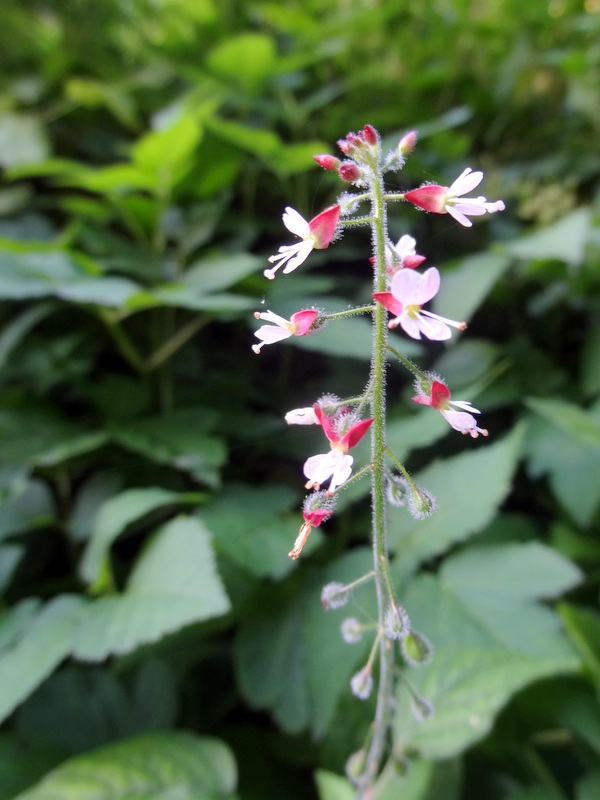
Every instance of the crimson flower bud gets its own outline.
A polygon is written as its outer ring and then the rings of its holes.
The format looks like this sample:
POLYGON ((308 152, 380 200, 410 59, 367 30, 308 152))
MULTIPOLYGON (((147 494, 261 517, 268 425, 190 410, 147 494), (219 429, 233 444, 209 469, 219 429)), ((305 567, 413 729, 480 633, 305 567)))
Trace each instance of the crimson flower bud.
POLYGON ((313 157, 316 162, 324 169, 330 171, 336 171, 341 163, 337 157, 327 154, 320 155, 314 155, 313 157))
POLYGON ((402 157, 406 157, 411 154, 415 147, 417 142, 417 131, 413 130, 404 135, 400 141, 398 147, 399 152, 402 157))
POLYGON ((345 161, 340 164, 338 172, 341 179, 347 182, 352 183, 360 179, 362 174, 360 168, 352 161, 345 161))
POLYGON ((363 137, 366 143, 372 146, 377 145, 379 141, 379 137, 377 132, 370 124, 366 124, 363 129, 363 137))

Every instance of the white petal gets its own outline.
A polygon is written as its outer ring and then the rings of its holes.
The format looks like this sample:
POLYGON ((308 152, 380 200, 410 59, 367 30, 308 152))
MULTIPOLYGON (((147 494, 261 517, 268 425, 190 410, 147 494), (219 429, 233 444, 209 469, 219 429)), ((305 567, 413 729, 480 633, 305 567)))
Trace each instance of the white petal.
POLYGON ((478 414, 481 413, 479 409, 474 408, 469 401, 456 401, 450 400, 450 404, 469 412, 478 414))
POLYGON ((433 298, 439 290, 441 281, 439 271, 434 267, 430 267, 420 276, 420 283, 414 299, 415 303, 421 306, 433 298))
POLYGON ((411 337, 415 339, 421 339, 421 331, 420 326, 417 319, 412 317, 407 314, 403 314, 399 319, 399 324, 407 334, 411 337))
POLYGON ((453 428, 461 432, 467 432, 477 427, 477 421, 470 413, 450 409, 448 410, 443 410, 441 413, 453 428))
POLYGON ((450 205, 446 205, 445 208, 446 212, 448 213, 457 221, 462 225, 466 227, 472 227, 472 222, 468 218, 454 207, 450 205))
POLYGON ((396 254, 402 259, 407 256, 416 254, 416 240, 411 236, 405 233, 399 240, 395 246, 396 254))
POLYGON ((294 270, 307 259, 308 255, 310 254, 314 246, 314 242, 311 240, 305 240, 298 244, 296 255, 289 259, 283 271, 284 274, 288 274, 294 270))
POLYGON ((418 322, 420 329, 424 336, 433 341, 444 341, 451 338, 452 334, 451 328, 447 326, 444 322, 438 319, 433 319, 420 315, 418 317, 418 322))
POLYGON ((282 317, 269 310, 268 311, 259 313, 258 319, 264 320, 273 323, 278 326, 283 328, 288 329, 289 325, 289 321, 282 317))
POLYGON ((329 487, 329 491, 335 491, 336 488, 346 482, 352 473, 353 457, 348 454, 343 454, 338 451, 333 451, 337 453, 338 459, 329 487))
POLYGON ((282 328, 269 325, 265 325, 260 327, 254 334, 257 338, 261 340, 266 344, 271 344, 282 340, 291 337, 291 331, 283 329, 282 328))
POLYGON ((485 198, 465 198, 455 202, 453 205, 454 209, 466 215, 484 215, 487 211, 485 198))
POLYGON ((395 299, 399 301, 404 306, 422 304, 417 300, 421 285, 422 276, 413 270, 401 269, 393 276, 391 284, 391 291, 395 299))
POLYGON ((309 222, 304 219, 296 210, 291 207, 286 207, 285 211, 282 217, 283 222, 286 228, 291 232, 303 239, 310 237, 310 229, 309 222))
POLYGON ((472 172, 471 168, 466 168, 450 187, 448 193, 448 197, 455 197, 463 195, 469 192, 481 182, 483 178, 483 172, 479 171, 472 172))
POLYGON ((315 455, 308 458, 304 465, 303 470, 305 477, 315 483, 321 484, 330 478, 334 471, 336 464, 335 451, 331 450, 328 453, 315 455))
POLYGON ((285 420, 287 424, 307 425, 312 424, 319 424, 319 421, 313 407, 306 407, 304 408, 294 409, 286 413, 285 420))

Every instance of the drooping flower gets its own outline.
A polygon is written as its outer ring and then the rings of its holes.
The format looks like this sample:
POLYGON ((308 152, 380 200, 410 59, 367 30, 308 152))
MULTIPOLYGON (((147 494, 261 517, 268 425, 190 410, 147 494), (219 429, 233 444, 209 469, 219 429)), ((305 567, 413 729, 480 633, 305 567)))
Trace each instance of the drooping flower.
POLYGON ((302 240, 291 245, 285 245, 280 247, 277 254, 270 257, 269 262, 275 264, 274 268, 264 270, 264 276, 269 279, 273 279, 278 269, 284 266, 283 273, 287 274, 291 272, 304 262, 313 249, 324 249, 328 247, 334 235, 340 217, 340 205, 335 205, 326 209, 308 222, 294 209, 287 206, 282 218, 286 228, 302 240))
POLYGON ((319 312, 315 309, 305 309, 295 313, 287 320, 271 311, 261 312, 255 312, 254 318, 265 320, 273 324, 262 326, 253 334, 262 341, 252 346, 253 351, 258 355, 263 345, 276 343, 292 336, 303 336, 310 332, 319 312))
POLYGON ((366 433, 374 419, 367 419, 355 421, 354 415, 345 410, 341 410, 332 417, 326 415, 317 403, 313 408, 330 443, 331 447, 329 452, 309 457, 304 465, 304 474, 308 480, 305 488, 318 490, 323 483, 330 479, 328 494, 332 495, 338 486, 347 481, 352 472, 353 458, 347 452, 358 443, 366 433))
POLYGON ((325 491, 318 491, 312 493, 306 497, 303 506, 303 522, 293 547, 288 555, 295 560, 299 557, 304 546, 313 527, 318 527, 322 522, 326 520, 333 514, 335 502, 325 491))
POLYGON ((388 310, 396 315, 388 324, 389 329, 400 325, 407 334, 415 339, 420 339, 422 334, 432 340, 440 341, 449 339, 452 334, 450 326, 463 330, 466 328, 466 323, 448 319, 431 312, 422 310, 422 306, 436 295, 440 286, 440 273, 434 266, 421 274, 405 269, 396 272, 391 283, 391 292, 375 292, 372 296, 388 310))
POLYGON ((483 171, 474 171, 468 166, 449 188, 435 184, 425 185, 405 193, 405 199, 419 208, 438 214, 449 213, 463 226, 470 227, 472 223, 468 216, 477 216, 504 210, 505 206, 503 201, 488 202, 486 198, 481 196, 475 198, 463 196, 478 186, 483 178, 483 171))
POLYGON ((475 439, 480 435, 487 436, 488 430, 477 427, 477 421, 472 414, 480 414, 479 410, 475 408, 467 401, 450 401, 451 394, 447 386, 442 382, 434 378, 431 383, 429 392, 425 391, 420 381, 416 381, 415 388, 418 394, 412 398, 414 402, 424 405, 428 405, 441 412, 444 417, 454 429, 464 434, 468 434, 475 439))

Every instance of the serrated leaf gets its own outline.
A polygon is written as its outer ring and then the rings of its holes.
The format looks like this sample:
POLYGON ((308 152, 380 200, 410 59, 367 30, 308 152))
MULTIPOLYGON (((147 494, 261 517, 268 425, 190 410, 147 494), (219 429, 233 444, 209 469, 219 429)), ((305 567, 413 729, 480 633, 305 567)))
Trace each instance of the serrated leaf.
POLYGON ((74 636, 73 653, 80 658, 93 661, 103 659, 110 655, 130 652, 141 645, 151 643, 187 625, 223 615, 228 612, 230 605, 217 570, 209 532, 198 519, 181 517, 169 522, 158 531, 139 558, 128 581, 127 590, 120 595, 101 598, 88 605, 74 636))
POLYGON ((463 540, 483 529, 491 520, 498 507, 510 489, 512 476, 517 465, 523 430, 517 427, 510 435, 492 445, 481 446, 448 459, 439 460, 414 477, 416 484, 432 493, 437 500, 438 510, 429 518, 422 520, 414 520, 402 509, 394 509, 394 513, 390 514, 389 545, 391 550, 401 553, 402 568, 407 574, 424 560, 444 552, 453 544, 463 540))
POLYGON ((55 668, 70 653, 72 633, 79 621, 84 602, 80 597, 64 595, 56 598, 43 607, 25 628, 21 637, 11 645, 0 651, 0 720, 5 719, 55 668))
POLYGON ((111 545, 130 523, 161 507, 202 500, 204 496, 193 494, 182 494, 157 487, 146 487, 141 489, 129 489, 109 499, 102 505, 95 523, 91 538, 84 554, 80 569, 80 575, 89 585, 98 579, 102 563, 106 557, 111 545))
POLYGON ((219 740, 180 732, 147 734, 112 744, 94 752, 70 759, 54 770, 33 788, 19 795, 15 800, 94 800, 155 800, 166 797, 165 793, 172 789, 182 789, 184 793, 177 796, 190 800, 194 798, 227 798, 232 796, 237 780, 235 763, 229 748, 219 740))
MULTIPOLYGON (((435 715, 419 725, 415 722, 410 730, 401 731, 399 745, 416 750, 423 758, 440 759, 456 755, 486 735, 492 727, 496 715, 516 692, 535 680, 576 668, 572 660, 557 658, 539 659, 501 649, 492 650, 468 647, 450 648, 435 652, 435 670, 431 666, 421 679, 421 673, 411 673, 411 685, 435 706, 435 715)), ((410 710, 402 708, 401 712, 404 720, 409 720, 410 710)))

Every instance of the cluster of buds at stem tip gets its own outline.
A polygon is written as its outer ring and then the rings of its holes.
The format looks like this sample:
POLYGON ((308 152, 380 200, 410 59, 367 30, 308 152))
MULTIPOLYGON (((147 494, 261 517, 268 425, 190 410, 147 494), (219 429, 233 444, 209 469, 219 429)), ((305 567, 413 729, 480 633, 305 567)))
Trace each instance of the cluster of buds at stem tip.
POLYGON ((411 399, 416 403, 429 406, 439 411, 453 428, 461 433, 470 435, 474 439, 480 435, 487 436, 489 431, 477 426, 477 421, 472 414, 480 414, 479 410, 475 408, 467 401, 452 401, 450 391, 446 385, 438 376, 431 374, 426 374, 416 379, 415 386, 416 395, 411 399))
POLYGON ((483 171, 474 171, 468 166, 449 188, 435 184, 425 184, 404 194, 406 200, 419 208, 433 213, 442 214, 448 213, 452 216, 462 225, 466 227, 473 226, 469 216, 477 216, 504 210, 506 204, 501 200, 490 202, 483 196, 475 197, 462 197, 474 189, 483 180, 483 171))
POLYGON ((259 328, 254 335, 261 340, 259 344, 254 344, 251 349, 258 355, 264 345, 272 344, 293 336, 302 336, 312 333, 320 326, 317 321, 320 312, 315 309, 305 309, 292 314, 291 318, 288 320, 270 311, 262 312, 255 312, 254 317, 258 320, 264 320, 270 323, 259 328))

